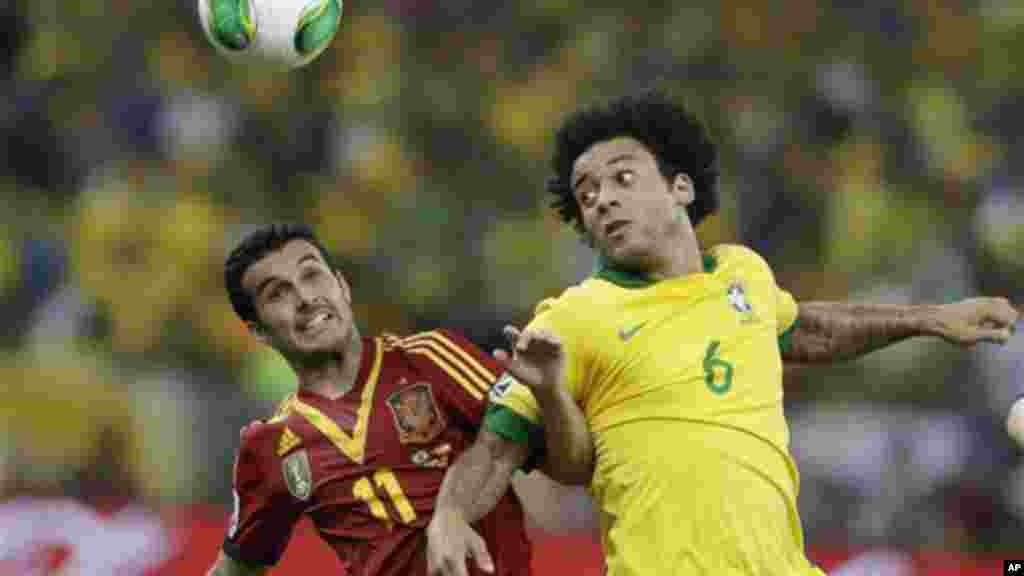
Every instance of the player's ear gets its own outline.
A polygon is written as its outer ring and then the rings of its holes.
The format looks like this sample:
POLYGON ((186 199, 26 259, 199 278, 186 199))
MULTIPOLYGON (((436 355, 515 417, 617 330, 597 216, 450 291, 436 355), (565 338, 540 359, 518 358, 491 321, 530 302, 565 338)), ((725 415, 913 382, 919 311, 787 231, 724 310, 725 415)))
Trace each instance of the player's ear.
POLYGON ((343 297, 347 303, 351 306, 352 302, 351 294, 351 290, 349 285, 340 270, 334 269, 334 274, 337 279, 342 292, 343 297))
POLYGON ((680 172, 674 176, 671 185, 671 194, 684 206, 689 206, 695 199, 695 188, 692 180, 685 172, 680 172))

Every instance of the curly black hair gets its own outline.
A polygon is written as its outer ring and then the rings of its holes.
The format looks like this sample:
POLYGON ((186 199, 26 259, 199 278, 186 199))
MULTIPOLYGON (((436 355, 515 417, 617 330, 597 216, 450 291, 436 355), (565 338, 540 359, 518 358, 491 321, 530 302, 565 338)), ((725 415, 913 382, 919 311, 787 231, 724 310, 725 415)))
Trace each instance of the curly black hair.
POLYGON ((256 262, 294 240, 304 240, 315 246, 326 262, 331 263, 330 255, 310 227, 304 224, 290 223, 271 223, 263 226, 247 234, 232 251, 225 262, 225 283, 233 309, 242 320, 248 322, 258 322, 259 320, 251 295, 246 292, 242 286, 242 279, 246 271, 256 262))
POLYGON ((573 192, 571 178, 573 165, 577 158, 594 144, 620 137, 631 137, 646 146, 655 157, 660 172, 668 180, 680 173, 685 173, 692 180, 695 190, 695 199, 686 209, 694 227, 718 208, 716 148, 700 122, 684 108, 656 90, 638 95, 624 96, 577 111, 565 120, 556 135, 556 148, 551 162, 554 175, 546 184, 547 191, 557 197, 550 206, 558 211, 562 220, 573 225, 578 231, 583 232, 581 213, 573 192))

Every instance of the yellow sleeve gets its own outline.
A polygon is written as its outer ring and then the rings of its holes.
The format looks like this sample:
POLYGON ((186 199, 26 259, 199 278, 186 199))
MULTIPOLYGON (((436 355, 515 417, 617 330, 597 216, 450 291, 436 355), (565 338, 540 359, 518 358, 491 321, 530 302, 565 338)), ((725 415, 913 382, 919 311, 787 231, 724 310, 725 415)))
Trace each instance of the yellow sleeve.
POLYGON ((572 309, 573 302, 581 302, 579 298, 566 299, 564 295, 560 298, 543 300, 537 307, 534 319, 527 325, 527 329, 547 331, 557 336, 561 342, 566 361, 562 384, 579 405, 583 404, 583 394, 588 374, 587 349, 585 345, 587 341, 583 336, 587 327, 580 319, 589 317, 585 311, 572 309))
POLYGON ((797 324, 798 312, 798 305, 792 294, 777 285, 774 273, 769 264, 758 254, 752 250, 747 249, 747 251, 755 261, 756 265, 767 275, 767 280, 770 284, 770 289, 775 291, 775 303, 776 333, 778 337, 780 350, 788 352, 791 342, 792 334, 797 324))
MULTIPOLYGON (((530 389, 509 375, 504 373, 492 387, 489 396, 490 404, 485 414, 483 427, 512 442, 528 445, 530 455, 522 470, 528 473, 544 460, 546 453, 542 416, 539 406, 530 389)), ((582 355, 579 341, 575 336, 579 333, 572 321, 572 314, 566 312, 564 305, 557 298, 541 301, 537 307, 535 316, 526 329, 548 331, 558 336, 562 343, 566 361, 566 367, 563 384, 580 403, 582 355)))
MULTIPOLYGON (((528 323, 526 330, 545 330, 554 334, 561 340, 566 360, 566 365, 562 385, 566 387, 577 402, 581 404, 581 394, 585 365, 582 352, 583 348, 578 337, 579 331, 573 315, 566 310, 565 303, 559 299, 552 298, 544 300, 538 304, 534 318, 528 323)), ((529 388, 506 375, 501 378, 492 388, 490 399, 492 404, 505 407, 536 425, 542 425, 542 419, 539 407, 529 388)))
POLYGON ((771 289, 775 291, 776 295, 775 309, 777 334, 781 337, 792 329, 796 321, 798 313, 798 306, 793 296, 787 291, 779 287, 776 283, 775 276, 770 266, 760 254, 746 246, 734 245, 727 248, 730 252, 735 254, 741 258, 748 270, 752 268, 759 275, 763 274, 761 283, 769 282, 771 289))
POLYGON ((798 306, 794 298, 788 291, 776 286, 776 303, 777 333, 781 336, 791 331, 796 323, 798 315, 798 306))
POLYGON ((509 409, 517 415, 527 420, 534 425, 541 425, 541 413, 538 405, 529 388, 522 384, 506 373, 502 375, 492 387, 489 396, 490 403, 495 406, 499 406, 509 409))
POLYGON ((510 442, 527 446, 529 455, 521 470, 527 473, 533 470, 544 460, 546 452, 546 443, 543 429, 540 423, 540 412, 530 390, 505 373, 492 388, 489 396, 490 402, 483 419, 482 428, 488 430, 510 442))
POLYGON ((776 331, 783 349, 788 345, 788 340, 796 324, 798 315, 798 304, 791 294, 777 285, 774 274, 769 264, 756 252, 748 247, 739 245, 729 245, 717 248, 715 252, 725 258, 736 257, 742 262, 742 266, 751 271, 757 276, 761 278, 762 285, 766 282, 770 283, 770 289, 775 291, 775 305, 776 331))

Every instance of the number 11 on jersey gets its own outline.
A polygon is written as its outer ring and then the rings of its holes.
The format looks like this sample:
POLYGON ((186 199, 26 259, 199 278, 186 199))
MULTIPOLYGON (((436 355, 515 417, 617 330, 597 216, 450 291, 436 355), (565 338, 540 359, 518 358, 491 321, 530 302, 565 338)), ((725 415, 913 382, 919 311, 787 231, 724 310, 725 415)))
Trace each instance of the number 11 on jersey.
POLYGON ((392 503, 399 515, 398 521, 408 525, 413 523, 417 517, 416 513, 401 487, 396 476, 390 469, 384 468, 376 471, 373 476, 371 485, 371 478, 364 477, 355 482, 353 486, 353 496, 367 504, 373 516, 389 524, 395 521, 389 513, 387 508, 379 497, 377 491, 374 486, 381 490, 392 503))

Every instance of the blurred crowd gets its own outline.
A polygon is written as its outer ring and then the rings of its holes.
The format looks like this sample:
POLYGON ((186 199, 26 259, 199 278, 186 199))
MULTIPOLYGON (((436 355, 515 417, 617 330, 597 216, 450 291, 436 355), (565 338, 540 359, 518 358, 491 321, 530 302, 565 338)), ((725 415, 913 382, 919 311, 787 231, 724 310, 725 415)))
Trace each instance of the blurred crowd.
MULTIPOLYGON (((267 413, 295 384, 285 364, 254 341, 231 311, 221 279, 225 253, 249 228, 273 220, 302 220, 315 226, 353 286, 361 332, 404 333, 444 325, 462 330, 487 350, 500 343, 500 326, 529 320, 532 305, 590 273, 593 254, 553 215, 543 189, 554 130, 565 113, 591 101, 654 86, 671 93, 703 119, 720 146, 722 211, 699 228, 702 243, 743 242, 762 253, 797 300, 844 299, 885 303, 941 303, 981 294, 1021 299, 1024 292, 1024 73, 1024 6, 1017 1, 741 0, 653 4, 567 0, 512 3, 403 0, 346 3, 342 30, 329 51, 310 67, 287 73, 230 64, 206 44, 191 0, 79 0, 75 2, 11 0, 0 6, 0 313, 0 495, 64 495, 88 501, 132 501, 155 507, 195 502, 230 503, 230 470, 240 426, 267 413)), ((906 342, 853 363, 787 370, 786 391, 795 452, 803 475, 801 502, 810 544, 887 545, 981 552, 1019 548, 1024 528, 1024 460, 1000 427, 1007 407, 1024 388, 1024 336, 1008 345, 961 351, 934 339, 906 342)))

